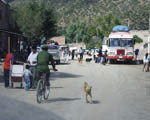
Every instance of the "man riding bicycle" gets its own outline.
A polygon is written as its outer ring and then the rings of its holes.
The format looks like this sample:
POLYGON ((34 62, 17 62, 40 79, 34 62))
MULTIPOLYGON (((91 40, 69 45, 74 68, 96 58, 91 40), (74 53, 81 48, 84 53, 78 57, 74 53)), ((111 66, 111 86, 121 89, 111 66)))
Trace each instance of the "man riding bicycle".
POLYGON ((49 65, 49 61, 50 61, 54 71, 58 71, 57 70, 55 67, 55 66, 52 55, 47 52, 48 48, 48 46, 47 45, 43 45, 42 47, 42 51, 38 54, 37 59, 37 80, 41 79, 40 78, 40 72, 42 72, 46 73, 46 86, 50 87, 48 86, 50 86, 49 79, 50 74, 50 70, 48 66, 49 65))

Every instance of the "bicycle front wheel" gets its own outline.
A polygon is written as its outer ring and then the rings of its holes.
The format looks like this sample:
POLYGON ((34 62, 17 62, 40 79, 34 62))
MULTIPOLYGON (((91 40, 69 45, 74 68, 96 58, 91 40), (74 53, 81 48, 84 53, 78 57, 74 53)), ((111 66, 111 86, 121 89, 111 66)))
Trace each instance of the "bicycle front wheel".
POLYGON ((37 86, 37 94, 36 95, 38 104, 39 103, 41 103, 42 99, 43 86, 43 84, 42 80, 39 80, 37 86))

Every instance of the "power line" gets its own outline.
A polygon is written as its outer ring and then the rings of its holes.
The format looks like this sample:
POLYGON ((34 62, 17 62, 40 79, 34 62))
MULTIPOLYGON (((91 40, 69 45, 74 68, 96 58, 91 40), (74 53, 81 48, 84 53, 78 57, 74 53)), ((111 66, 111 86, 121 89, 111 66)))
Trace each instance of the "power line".
POLYGON ((15 35, 26 37, 23 35, 18 33, 12 32, 5 30, 0 29, 0 32, 2 32, 15 35))

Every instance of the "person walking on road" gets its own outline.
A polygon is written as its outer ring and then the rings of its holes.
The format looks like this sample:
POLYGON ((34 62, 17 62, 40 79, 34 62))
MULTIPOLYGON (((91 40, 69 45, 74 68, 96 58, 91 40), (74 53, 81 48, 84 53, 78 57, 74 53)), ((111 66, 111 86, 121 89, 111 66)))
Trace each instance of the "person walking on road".
POLYGON ((137 58, 139 54, 139 49, 136 49, 135 52, 135 61, 137 61, 137 58))
POLYGON ((23 73, 24 80, 26 84, 25 89, 26 90, 30 89, 30 82, 31 82, 30 78, 32 75, 31 71, 29 70, 30 66, 28 65, 26 65, 26 68, 23 73))
POLYGON ((149 57, 147 52, 143 58, 144 66, 143 67, 143 71, 144 71, 148 72, 149 70, 149 68, 150 56, 149 57))
POLYGON ((67 63, 68 63, 69 57, 69 48, 66 48, 64 51, 64 62, 67 63))
POLYGON ((74 60, 75 50, 72 50, 72 60, 74 60))
POLYGON ((50 87, 49 78, 50 74, 50 70, 48 66, 49 65, 49 61, 50 61, 54 71, 58 71, 57 70, 55 67, 55 66, 52 55, 47 52, 48 48, 48 46, 47 45, 43 45, 42 50, 38 55, 37 58, 37 80, 41 79, 40 78, 40 72, 43 71, 46 73, 46 86, 50 87))
POLYGON ((9 83, 10 71, 11 63, 12 65, 14 61, 14 57, 13 53, 8 53, 6 56, 4 64, 4 78, 5 84, 5 88, 8 88, 9 87, 9 83))
POLYGON ((33 75, 32 80, 31 78, 31 83, 30 87, 32 87, 34 89, 36 85, 36 73, 37 61, 37 57, 38 53, 36 49, 36 46, 32 46, 32 51, 28 57, 27 62, 29 63, 31 72, 33 75))
POLYGON ((83 59, 83 50, 81 46, 79 51, 80 57, 81 62, 83 59))

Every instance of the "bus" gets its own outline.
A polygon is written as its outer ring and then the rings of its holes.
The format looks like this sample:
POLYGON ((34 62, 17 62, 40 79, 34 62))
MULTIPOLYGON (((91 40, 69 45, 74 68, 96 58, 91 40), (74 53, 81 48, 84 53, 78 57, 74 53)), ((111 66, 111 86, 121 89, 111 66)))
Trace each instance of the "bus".
POLYGON ((107 51, 107 55, 108 63, 112 63, 118 61, 123 61, 132 62, 134 58, 134 44, 133 35, 129 32, 123 32, 117 31, 119 32, 114 32, 110 33, 109 37, 108 38, 103 40, 102 48, 103 54, 106 50, 107 51))

